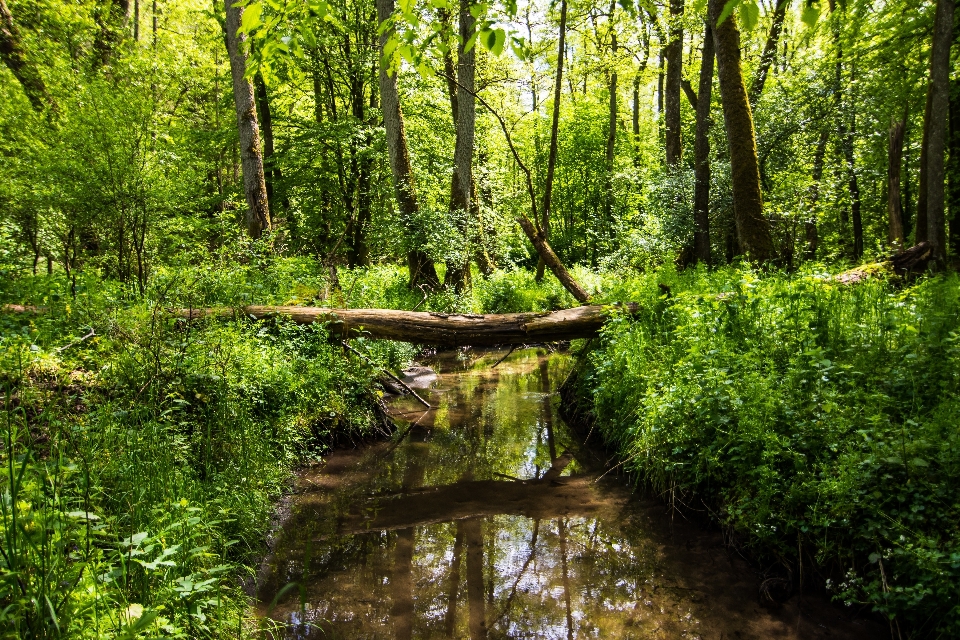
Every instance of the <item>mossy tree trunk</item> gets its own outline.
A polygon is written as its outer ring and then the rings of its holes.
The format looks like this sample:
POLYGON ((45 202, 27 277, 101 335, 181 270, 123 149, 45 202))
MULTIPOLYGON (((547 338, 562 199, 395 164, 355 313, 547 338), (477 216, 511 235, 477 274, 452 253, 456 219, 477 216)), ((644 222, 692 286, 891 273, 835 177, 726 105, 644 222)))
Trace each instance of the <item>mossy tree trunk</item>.
POLYGON ((237 119, 244 192, 247 205, 246 216, 247 231, 252 238, 257 239, 270 230, 271 225, 259 126, 255 104, 254 84, 246 77, 246 56, 243 50, 243 44, 246 36, 238 33, 244 8, 234 6, 234 0, 225 0, 226 18, 225 22, 226 42, 231 67, 234 101, 237 119))
POLYGON ((774 258, 774 249, 770 225, 763 213, 763 203, 754 125, 740 63, 740 36, 736 21, 736 11, 718 24, 718 20, 724 5, 723 0, 709 0, 709 15, 713 27, 718 76, 726 131, 730 154, 735 223, 739 248, 753 260, 763 262, 774 258))
POLYGON ((699 82, 699 93, 696 100, 695 167, 694 227, 694 256, 696 260, 710 265, 711 259, 709 212, 711 176, 709 131, 712 125, 711 114, 711 105, 715 50, 712 30, 708 21, 705 28, 701 68, 699 82))

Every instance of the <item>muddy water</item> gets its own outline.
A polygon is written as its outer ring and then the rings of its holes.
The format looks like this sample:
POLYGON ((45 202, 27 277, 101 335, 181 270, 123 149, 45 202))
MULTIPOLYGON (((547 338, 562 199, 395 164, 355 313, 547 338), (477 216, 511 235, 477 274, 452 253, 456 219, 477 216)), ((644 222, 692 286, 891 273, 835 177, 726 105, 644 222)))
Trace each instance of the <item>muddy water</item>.
POLYGON ((604 474, 606 461, 558 418, 553 393, 572 365, 568 356, 524 349, 492 367, 506 352, 442 357, 428 363, 439 373, 424 372, 412 380, 435 408, 427 412, 410 396, 390 402, 404 437, 365 448, 334 453, 322 465, 303 473, 261 573, 259 592, 261 613, 278 623, 278 634, 293 638, 559 638, 874 638, 888 635, 871 623, 852 619, 822 600, 805 596, 772 610, 758 605, 759 574, 725 549, 718 535, 672 519, 659 501, 638 498, 615 474, 604 474))

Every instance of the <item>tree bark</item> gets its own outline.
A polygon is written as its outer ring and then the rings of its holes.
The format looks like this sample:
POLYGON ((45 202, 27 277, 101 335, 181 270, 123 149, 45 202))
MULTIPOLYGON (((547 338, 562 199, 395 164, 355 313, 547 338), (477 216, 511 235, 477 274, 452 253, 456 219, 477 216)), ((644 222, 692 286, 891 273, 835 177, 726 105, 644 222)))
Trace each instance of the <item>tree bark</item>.
MULTIPOLYGON (((949 163, 947 167, 947 174, 949 182, 948 207, 951 216, 949 226, 949 242, 952 252, 960 252, 960 82, 955 80, 951 83, 949 141, 949 163)), ((955 42, 960 32, 960 21, 958 21, 958 27, 955 32, 955 42)))
POLYGON ((116 47, 123 41, 131 15, 131 6, 129 0, 107 0, 95 4, 93 17, 98 29, 93 42, 92 47, 94 54, 94 68, 105 67, 109 65, 115 52, 116 47))
MULTIPOLYGON (((557 65, 553 99, 550 144, 548 154, 548 161, 543 200, 541 227, 545 236, 549 241, 550 231, 550 221, 553 185, 558 153, 558 134, 560 110, 560 103, 562 92, 562 79, 565 54, 565 44, 567 13, 567 0, 561 0, 557 65)), ((541 282, 544 275, 545 263, 541 257, 538 261, 536 276, 536 282, 541 282)))
MULTIPOLYGON (((379 76, 380 95, 386 141, 391 169, 393 175, 396 201, 404 224, 409 227, 413 225, 415 216, 419 213, 419 205, 416 194, 413 170, 410 159, 397 87, 396 75, 388 73, 388 69, 381 65, 379 76)), ((436 289, 439 285, 439 280, 433 262, 427 254, 418 248, 410 248, 407 255, 409 276, 409 287, 414 288, 421 286, 436 289)), ((377 18, 380 25, 391 16, 394 10, 394 0, 376 0, 377 18)), ((381 55, 384 46, 392 34, 386 29, 380 35, 381 55)))
POLYGON ((903 121, 893 121, 889 133, 887 194, 888 228, 888 242, 897 252, 904 247, 904 237, 900 188, 905 125, 903 121))
MULTIPOLYGON (((466 51, 465 45, 473 34, 474 21, 468 0, 461 0, 458 20, 460 40, 457 63, 457 96, 456 138, 454 154, 454 171, 452 181, 450 208, 462 242, 466 245, 470 242, 467 236, 468 220, 471 210, 471 188, 473 181, 472 169, 476 119, 475 90, 475 46, 466 51)), ((446 284, 453 287, 458 294, 467 288, 470 279, 469 252, 465 251, 447 264, 446 284)))
POLYGON ((710 22, 713 26, 719 83, 731 163, 731 176, 734 205, 735 222, 740 250, 746 252, 753 261, 764 262, 775 257, 770 225, 763 213, 763 205, 755 133, 752 114, 745 87, 740 62, 740 37, 736 22, 736 11, 721 23, 717 23, 724 4, 723 0, 709 0, 710 22))
MULTIPOLYGON (((627 305, 590 305, 546 313, 489 314, 483 315, 401 311, 384 309, 340 309, 288 306, 246 306, 239 313, 258 319, 285 317, 298 324, 326 323, 329 332, 344 337, 355 336, 449 346, 513 344, 525 344, 594 337, 605 322, 610 312, 621 309, 633 314, 638 311, 637 305, 632 303, 627 305)), ((171 311, 175 316, 188 319, 208 317, 232 318, 239 312, 231 308, 206 308, 202 309, 179 309, 171 311)))
POLYGON ((928 140, 928 130, 927 123, 932 119, 932 92, 928 91, 925 106, 919 163, 919 182, 917 194, 917 210, 915 222, 915 229, 914 244, 918 245, 921 243, 930 241, 929 234, 927 198, 928 200, 928 188, 929 177, 927 164, 928 140))
MULTIPOLYGON (((856 173, 854 148, 855 128, 855 116, 851 116, 851 123, 849 129, 844 123, 841 129, 840 136, 843 141, 843 146, 850 196, 851 219, 853 226, 853 246, 852 257, 854 261, 858 261, 862 256, 864 247, 862 219, 861 214, 861 201, 858 177, 856 173)), ((845 116, 841 113, 841 119, 845 116)))
POLYGON ((779 41, 787 9, 789 5, 789 0, 777 0, 770 29, 759 64, 749 91, 749 99, 751 108, 755 108, 759 99, 762 94, 769 71, 777 55, 779 41))
POLYGON ((615 62, 618 52, 618 42, 614 23, 615 1, 610 3, 609 14, 609 20, 611 32, 611 52, 614 64, 610 71, 609 84, 609 95, 608 126, 605 165, 606 172, 605 183, 605 201, 604 206, 605 222, 608 226, 608 231, 612 235, 613 224, 614 188, 613 184, 616 142, 617 136, 617 122, 618 102, 617 98, 618 86, 618 76, 616 71, 615 62))
POLYGON ((259 71, 255 76, 254 84, 257 110, 263 135, 263 155, 264 171, 268 208, 273 211, 277 209, 274 195, 276 178, 279 174, 279 170, 274 168, 273 164, 274 158, 274 141, 272 115, 267 87, 259 71))
POLYGON ((671 17, 670 34, 670 40, 665 52, 666 63, 665 112, 665 134, 666 162, 669 168, 677 166, 681 160, 682 150, 680 104, 682 73, 682 52, 683 32, 680 20, 684 10, 684 0, 670 0, 670 13, 671 17))
POLYGON ((21 85, 35 112, 42 113, 48 106, 51 110, 56 111, 56 106, 49 94, 38 68, 28 60, 26 53, 23 47, 18 28, 4 0, 0 0, 0 57, 21 85))
POLYGON ((234 6, 233 0, 225 0, 226 19, 225 23, 227 48, 231 66, 234 99, 237 118, 245 199, 247 204, 246 219, 247 231, 251 238, 257 239, 270 230, 270 217, 258 120, 255 105, 254 89, 250 80, 246 78, 246 57, 243 51, 243 46, 246 36, 237 33, 241 23, 243 8, 234 6))
POLYGON ((558 279, 567 291, 571 293, 578 302, 585 303, 589 301, 590 296, 573 277, 555 254, 541 230, 536 229, 535 225, 525 216, 519 216, 518 222, 530 241, 545 264, 558 279))
POLYGON ((935 14, 928 97, 928 116, 925 122, 927 182, 926 186, 927 238, 933 248, 933 258, 942 264, 945 260, 947 248, 945 218, 945 154, 947 143, 947 117, 950 99, 950 51, 953 39, 954 0, 938 0, 935 14))
POLYGON ((707 265, 711 264, 711 256, 709 212, 711 176, 709 131, 712 125, 711 114, 711 105, 715 50, 712 30, 708 22, 705 28, 696 112, 695 165, 694 234, 694 255, 696 260, 707 265))

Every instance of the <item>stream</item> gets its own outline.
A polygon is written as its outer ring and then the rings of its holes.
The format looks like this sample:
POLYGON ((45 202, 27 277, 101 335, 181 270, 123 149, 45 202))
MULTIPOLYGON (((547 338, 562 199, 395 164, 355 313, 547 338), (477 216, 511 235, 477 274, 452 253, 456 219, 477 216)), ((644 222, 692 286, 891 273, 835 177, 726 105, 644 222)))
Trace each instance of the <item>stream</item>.
POLYGON ((618 477, 601 449, 583 445, 584 436, 569 429, 559 417, 554 393, 573 365, 570 355, 526 348, 507 355, 506 351, 441 353, 405 379, 435 408, 428 411, 410 395, 389 400, 390 413, 400 426, 393 440, 337 451, 299 476, 260 572, 257 597, 264 625, 275 622, 275 636, 292 638, 395 639, 422 638, 702 638, 889 638, 887 628, 857 618, 814 595, 795 596, 779 608, 762 607, 757 596, 762 575, 723 544, 721 535, 673 516, 663 502, 634 492, 625 477, 618 477))

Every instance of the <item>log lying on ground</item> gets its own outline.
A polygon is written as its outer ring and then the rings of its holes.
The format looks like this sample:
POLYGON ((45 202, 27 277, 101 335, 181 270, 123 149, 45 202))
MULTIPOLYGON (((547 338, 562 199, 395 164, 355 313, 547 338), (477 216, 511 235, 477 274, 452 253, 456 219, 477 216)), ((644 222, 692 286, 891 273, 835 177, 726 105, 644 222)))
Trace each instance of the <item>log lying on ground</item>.
MULTIPOLYGON (((289 306, 248 306, 243 309, 244 313, 256 319, 263 319, 280 316, 288 318, 299 324, 326 323, 330 332, 343 337, 360 336, 450 347, 470 345, 485 346, 559 341, 594 337, 612 312, 620 309, 634 314, 639 307, 632 303, 625 305, 592 305, 552 312, 478 315, 403 311, 380 309, 336 309, 289 306)), ((207 317, 234 317, 236 310, 229 308, 208 308, 204 309, 180 309, 173 312, 178 317, 192 319, 207 317)))

